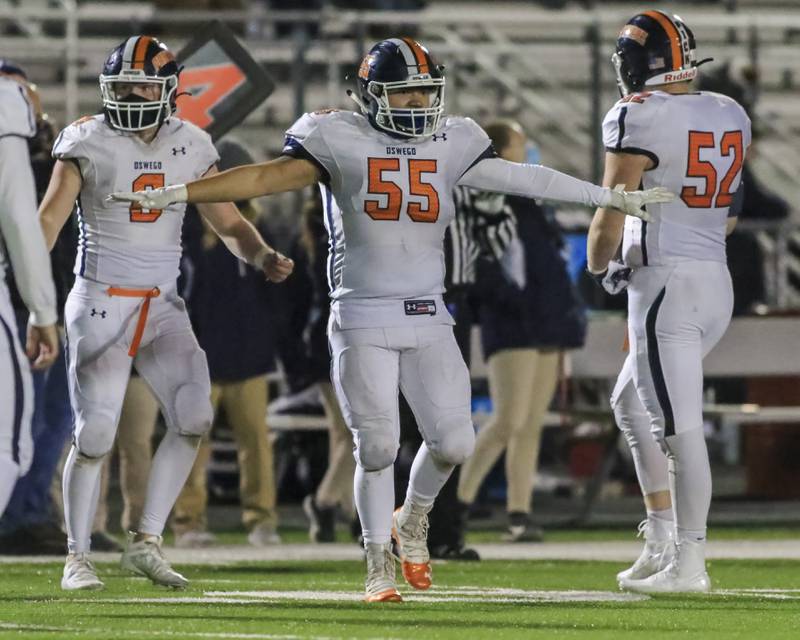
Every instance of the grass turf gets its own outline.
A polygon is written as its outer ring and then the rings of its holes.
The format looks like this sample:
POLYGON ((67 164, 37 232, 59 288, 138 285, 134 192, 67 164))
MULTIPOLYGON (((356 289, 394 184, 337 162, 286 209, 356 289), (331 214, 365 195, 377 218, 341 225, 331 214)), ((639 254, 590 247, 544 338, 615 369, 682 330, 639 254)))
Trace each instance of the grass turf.
MULTIPOLYGON (((739 526, 717 525, 709 529, 710 540, 761 540, 796 539, 800 545, 800 529, 797 525, 777 526, 739 526)), ((546 528, 545 537, 547 542, 631 541, 636 539, 636 527, 627 526, 626 527, 546 528)), ((505 532, 497 529, 468 531, 467 544, 500 543, 505 532)), ((308 542, 308 530, 304 528, 288 527, 280 527, 280 534, 283 541, 290 543, 301 543, 308 542)), ((234 545, 247 544, 245 535, 240 530, 215 532, 219 544, 234 545)), ((352 538, 343 527, 338 527, 335 541, 343 543, 353 543, 352 538)), ((167 532, 164 540, 171 545, 175 539, 167 532)))
POLYGON ((562 561, 486 561, 479 563, 439 563, 434 566, 435 589, 420 595, 401 587, 407 598, 403 604, 366 605, 358 601, 364 570, 358 562, 281 562, 179 567, 193 583, 188 591, 174 592, 152 586, 144 579, 125 576, 112 564, 97 567, 108 587, 100 592, 63 593, 59 587, 61 564, 0 564, 0 638, 96 639, 167 638, 398 638, 430 639, 583 638, 620 640, 630 638, 744 638, 795 639, 800 637, 800 561, 725 560, 709 563, 716 594, 691 596, 664 596, 631 601, 570 601, 575 591, 602 592, 617 598, 614 576, 623 563, 562 561), (755 589, 773 590, 769 592, 748 592, 755 589))

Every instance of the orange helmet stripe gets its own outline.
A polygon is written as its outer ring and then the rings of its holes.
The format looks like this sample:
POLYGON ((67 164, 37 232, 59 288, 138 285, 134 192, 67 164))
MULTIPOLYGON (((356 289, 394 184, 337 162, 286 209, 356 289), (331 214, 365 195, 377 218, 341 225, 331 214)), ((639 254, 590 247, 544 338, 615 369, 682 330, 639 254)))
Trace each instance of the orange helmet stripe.
POLYGON ((429 73, 429 66, 425 52, 418 42, 417 42, 411 38, 403 37, 402 39, 410 48, 413 53, 419 69, 419 73, 429 73))
POLYGON ((683 68, 683 59, 682 50, 680 44, 680 34, 672 21, 666 15, 659 11, 651 10, 642 14, 654 19, 661 25, 670 40, 673 66, 672 64, 672 70, 677 70, 683 68))
POLYGON ((134 50, 133 58, 131 62, 131 69, 144 69, 144 65, 146 60, 146 52, 149 45, 152 41, 152 38, 148 36, 142 36, 137 43, 134 50))

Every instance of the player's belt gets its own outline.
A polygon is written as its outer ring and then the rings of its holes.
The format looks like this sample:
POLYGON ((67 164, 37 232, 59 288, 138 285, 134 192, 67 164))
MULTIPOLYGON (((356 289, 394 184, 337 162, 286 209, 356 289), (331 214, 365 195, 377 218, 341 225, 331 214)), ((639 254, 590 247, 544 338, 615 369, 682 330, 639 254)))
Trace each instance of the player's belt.
POLYGON ((116 287, 110 286, 107 290, 108 296, 133 297, 138 297, 145 298, 141 306, 137 325, 129 351, 129 356, 134 357, 137 353, 142 338, 148 315, 151 299, 160 295, 160 290, 157 286, 150 289, 137 289, 116 287))

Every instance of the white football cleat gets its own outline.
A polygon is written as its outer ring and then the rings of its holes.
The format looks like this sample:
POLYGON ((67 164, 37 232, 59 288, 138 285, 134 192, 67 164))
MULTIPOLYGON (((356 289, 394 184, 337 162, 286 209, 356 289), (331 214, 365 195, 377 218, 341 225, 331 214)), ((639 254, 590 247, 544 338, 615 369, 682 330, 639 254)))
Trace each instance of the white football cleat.
POLYGON ((367 565, 367 575, 365 583, 365 594, 364 601, 368 603, 391 602, 402 602, 402 598, 396 588, 396 559, 391 550, 391 543, 380 544, 374 543, 364 543, 367 565))
POLYGON ((646 518, 639 525, 637 535, 645 537, 645 545, 640 555, 631 567, 618 573, 616 577, 620 588, 626 590, 628 581, 635 580, 641 580, 657 573, 666 568, 675 557, 675 544, 671 538, 663 539, 655 538, 654 533, 646 518))
POLYGON ((88 553, 76 553, 67 555, 60 587, 64 590, 96 590, 103 589, 105 585, 98 577, 93 563, 90 561, 88 553))
POLYGON ((677 560, 673 560, 666 568, 646 578, 639 580, 627 580, 624 589, 631 591, 646 594, 673 593, 708 593, 711 589, 711 582, 708 573, 703 569, 695 573, 687 575, 680 575, 677 560))
POLYGON ((408 502, 394 512, 392 534, 396 544, 401 563, 403 575, 407 583, 416 589, 423 590, 430 588, 432 581, 432 576, 427 539, 429 526, 428 515, 431 507, 422 507, 408 502))
POLYGON ((154 584, 179 589, 187 588, 189 582, 184 576, 173 570, 165 557, 161 548, 162 536, 150 536, 135 543, 135 532, 129 532, 126 547, 122 555, 120 565, 122 569, 149 578, 154 584))

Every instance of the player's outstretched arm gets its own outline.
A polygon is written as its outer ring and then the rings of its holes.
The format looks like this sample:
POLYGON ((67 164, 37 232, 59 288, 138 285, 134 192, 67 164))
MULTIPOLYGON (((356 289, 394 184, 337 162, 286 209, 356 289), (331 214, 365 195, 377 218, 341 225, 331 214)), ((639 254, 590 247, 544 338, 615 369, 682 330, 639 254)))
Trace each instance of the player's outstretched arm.
MULTIPOLYGON (((621 242, 625 216, 618 211, 607 207, 599 207, 596 211, 589 229, 587 241, 587 266, 590 273, 599 275, 606 271, 621 242)), ((653 161, 646 156, 637 154, 617 153, 606 153, 605 168, 603 182, 604 186, 620 185, 628 189, 634 189, 640 184, 643 173, 653 161)))
POLYGON ((310 161, 286 156, 282 156, 277 159, 262 163, 241 166, 185 184, 169 186, 153 190, 134 192, 121 192, 110 194, 110 198, 121 201, 138 202, 144 209, 160 209, 177 202, 201 203, 220 202, 235 202, 272 194, 300 189, 314 184, 320 180, 321 176, 318 168, 310 161))
POLYGON ((627 191, 609 186, 601 187, 543 166, 514 163, 498 158, 491 158, 480 161, 466 172, 458 182, 458 184, 483 190, 549 200, 578 203, 618 209, 628 215, 648 219, 648 214, 640 208, 647 203, 668 202, 674 198, 674 194, 660 187, 643 191, 627 191))
MULTIPOLYGON (((221 239, 232 253, 249 264, 263 271, 266 278, 274 282, 281 282, 290 275, 294 267, 294 263, 265 243, 253 225, 243 217, 234 204, 228 202, 224 203, 204 203, 196 205, 199 212, 221 239)), ((219 175, 217 168, 212 166, 205 176, 219 175)))

